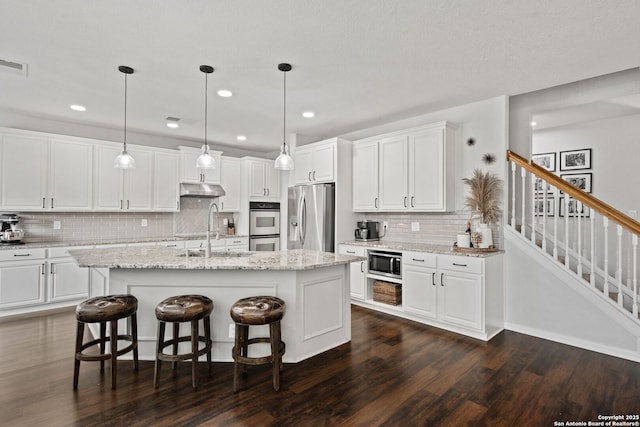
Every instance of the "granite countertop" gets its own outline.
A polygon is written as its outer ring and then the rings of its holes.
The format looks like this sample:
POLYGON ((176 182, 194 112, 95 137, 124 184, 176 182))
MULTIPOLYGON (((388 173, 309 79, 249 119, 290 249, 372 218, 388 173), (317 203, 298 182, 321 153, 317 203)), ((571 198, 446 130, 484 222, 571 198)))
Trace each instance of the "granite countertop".
POLYGON ((228 252, 218 253, 214 252, 212 257, 192 256, 199 251, 160 247, 128 247, 126 248, 104 248, 71 250, 70 255, 76 260, 80 267, 117 268, 124 269, 171 269, 206 270, 307 270, 338 265, 348 264, 352 262, 366 260, 362 257, 336 254, 306 250, 291 250, 276 252, 228 252))
POLYGON ((360 241, 352 240, 339 243, 341 244, 371 248, 405 251, 411 251, 450 255, 474 257, 487 257, 504 253, 503 249, 491 252, 462 252, 454 251, 453 246, 416 243, 383 242, 381 241, 360 241))
MULTIPOLYGON (((54 242, 25 242, 24 244, 12 245, 0 245, 0 250, 13 250, 20 249, 43 248, 63 247, 86 246, 93 246, 115 244, 134 244, 141 243, 164 242, 178 241, 199 240, 206 240, 206 234, 187 234, 164 238, 155 237, 157 238, 139 239, 118 239, 94 241, 81 240, 75 241, 69 240, 62 242, 58 241, 54 242)), ((248 235, 220 235, 220 239, 248 238, 248 235)))

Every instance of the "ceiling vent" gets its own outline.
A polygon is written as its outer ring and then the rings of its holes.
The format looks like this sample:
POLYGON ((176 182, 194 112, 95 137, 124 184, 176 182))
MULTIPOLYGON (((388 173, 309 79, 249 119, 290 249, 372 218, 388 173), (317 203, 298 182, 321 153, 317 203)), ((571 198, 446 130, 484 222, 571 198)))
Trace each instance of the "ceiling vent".
POLYGON ((27 64, 0 59, 0 72, 4 72, 12 74, 21 75, 25 77, 27 76, 27 64))

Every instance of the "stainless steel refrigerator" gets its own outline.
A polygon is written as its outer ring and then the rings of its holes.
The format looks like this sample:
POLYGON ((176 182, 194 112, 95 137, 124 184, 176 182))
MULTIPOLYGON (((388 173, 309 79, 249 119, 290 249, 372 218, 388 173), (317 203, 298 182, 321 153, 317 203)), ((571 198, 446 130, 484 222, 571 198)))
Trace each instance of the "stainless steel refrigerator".
POLYGON ((288 249, 307 249, 328 252, 335 252, 335 184, 316 184, 290 187, 288 191, 288 249))

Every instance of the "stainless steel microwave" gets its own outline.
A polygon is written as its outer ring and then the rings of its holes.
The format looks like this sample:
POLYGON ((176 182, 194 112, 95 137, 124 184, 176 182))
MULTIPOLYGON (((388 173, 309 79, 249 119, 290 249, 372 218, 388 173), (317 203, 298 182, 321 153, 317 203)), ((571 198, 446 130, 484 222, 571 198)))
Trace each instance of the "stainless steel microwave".
POLYGON ((374 251, 370 251, 368 255, 369 273, 400 279, 401 279, 401 271, 402 257, 401 253, 374 251))

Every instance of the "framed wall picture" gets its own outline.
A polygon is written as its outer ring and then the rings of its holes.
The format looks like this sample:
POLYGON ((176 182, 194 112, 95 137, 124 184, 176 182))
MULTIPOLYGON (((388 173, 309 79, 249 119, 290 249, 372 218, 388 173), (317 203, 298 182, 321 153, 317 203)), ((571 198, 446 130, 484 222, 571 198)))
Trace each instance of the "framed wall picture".
POLYGON ((533 163, 537 164, 545 169, 550 172, 554 172, 556 169, 556 153, 555 152, 551 153, 546 153, 536 154, 532 155, 532 159, 533 163))
POLYGON ((592 190, 592 173, 573 173, 571 174, 561 174, 560 177, 568 182, 575 187, 580 189, 591 194, 592 190))
POLYGON ((590 208, 578 201, 572 198, 569 198, 568 209, 566 209, 565 197, 559 199, 559 216, 563 218, 566 214, 570 217, 575 217, 590 218, 590 208))
POLYGON ((548 193, 552 195, 554 191, 554 187, 547 185, 547 182, 542 180, 541 178, 536 178, 534 184, 534 190, 536 194, 541 195, 546 191, 548 193))
POLYGON ((534 209, 535 216, 541 216, 545 215, 548 217, 553 217, 555 214, 555 199, 552 197, 547 197, 546 202, 543 198, 535 200, 535 211, 534 209))
POLYGON ((563 151, 560 152, 560 171, 572 170, 591 169, 591 149, 579 149, 581 150, 563 151))

